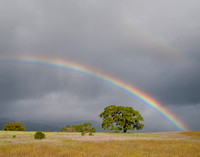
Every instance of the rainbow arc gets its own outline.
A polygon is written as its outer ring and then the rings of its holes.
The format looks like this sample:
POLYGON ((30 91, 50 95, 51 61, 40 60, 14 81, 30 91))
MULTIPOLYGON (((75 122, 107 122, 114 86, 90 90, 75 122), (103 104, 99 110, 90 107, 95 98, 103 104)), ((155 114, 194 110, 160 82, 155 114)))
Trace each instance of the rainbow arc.
POLYGON ((173 113, 162 104, 157 101, 149 95, 134 87, 134 86, 120 80, 111 76, 101 73, 76 63, 60 59, 61 58, 50 58, 38 56, 34 56, 28 55, 30 56, 21 55, 23 56, 7 57, 0 57, 0 61, 8 61, 24 63, 29 64, 36 64, 58 68, 70 70, 86 74, 90 76, 94 77, 107 82, 110 84, 119 88, 135 97, 150 107, 157 111, 164 117, 180 130, 183 131, 189 130, 183 123, 183 122, 178 119, 173 113))

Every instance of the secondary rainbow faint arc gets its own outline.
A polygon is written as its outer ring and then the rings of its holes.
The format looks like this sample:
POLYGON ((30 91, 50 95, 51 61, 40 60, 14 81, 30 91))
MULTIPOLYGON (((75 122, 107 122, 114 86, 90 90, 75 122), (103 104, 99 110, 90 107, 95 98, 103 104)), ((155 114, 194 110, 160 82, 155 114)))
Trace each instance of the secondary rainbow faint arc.
POLYGON ((179 129, 183 131, 189 130, 174 114, 162 105, 157 101, 147 94, 134 87, 135 86, 126 83, 122 81, 110 76, 93 70, 89 68, 87 68, 82 65, 72 62, 66 61, 68 60, 63 60, 59 58, 55 58, 53 59, 45 57, 46 58, 39 56, 17 56, 15 57, 0 57, 0 60, 5 61, 12 61, 26 63, 33 64, 37 64, 59 68, 66 69, 83 73, 97 78, 107 82, 127 92, 133 96, 137 98, 143 102, 147 105, 151 107, 158 112, 167 119, 179 129))

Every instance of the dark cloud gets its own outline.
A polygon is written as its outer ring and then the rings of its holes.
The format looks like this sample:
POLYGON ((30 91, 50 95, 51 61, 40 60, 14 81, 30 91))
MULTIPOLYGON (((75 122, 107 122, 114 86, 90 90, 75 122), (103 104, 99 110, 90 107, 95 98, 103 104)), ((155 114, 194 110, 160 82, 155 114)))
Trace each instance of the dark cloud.
MULTIPOLYGON (((180 116, 189 109, 188 116, 199 110, 200 96, 199 98, 200 80, 200 74, 199 53, 200 47, 198 42, 200 37, 199 1, 195 0, 184 2, 180 0, 176 1, 134 1, 126 0, 122 2, 117 0, 109 1, 102 0, 98 1, 86 0, 88 1, 57 1, 45 0, 41 1, 37 0, 31 1, 6 1, 4 0, 0 2, 0 18, 1 22, 0 29, 0 55, 21 55, 25 54, 40 55, 50 57, 58 57, 63 59, 70 60, 90 68, 115 77, 136 87, 147 93, 174 111, 176 115, 181 117, 193 130, 198 130, 200 126, 195 127, 195 123, 198 118, 198 114, 195 114, 194 123, 180 116)), ((56 119, 61 120, 66 118, 75 120, 86 119, 93 119, 98 120, 98 115, 106 105, 114 104, 119 105, 132 105, 141 112, 147 120, 145 122, 148 130, 168 130, 174 130, 174 126, 169 123, 163 118, 161 122, 155 119, 160 119, 161 115, 153 111, 150 107, 143 104, 139 100, 125 92, 107 83, 87 75, 61 69, 51 68, 46 66, 0 61, 0 112, 1 116, 12 115, 17 118, 25 118, 51 119, 56 119), (152 120, 155 124, 149 125, 152 120), (41 108, 39 113, 38 111, 39 106, 41 108), (77 112, 79 116, 73 114, 77 112)))

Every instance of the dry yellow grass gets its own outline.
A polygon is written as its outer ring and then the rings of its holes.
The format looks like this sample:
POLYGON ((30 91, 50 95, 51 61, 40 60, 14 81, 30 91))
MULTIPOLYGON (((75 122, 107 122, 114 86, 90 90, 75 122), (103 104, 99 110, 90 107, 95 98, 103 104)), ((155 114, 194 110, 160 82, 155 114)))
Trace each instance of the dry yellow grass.
POLYGON ((64 157, 68 156, 71 157, 77 156, 84 157, 115 157, 119 156, 128 157, 147 157, 145 156, 152 157, 200 157, 200 140, 199 136, 200 132, 185 132, 181 133, 177 132, 165 133, 130 133, 126 134, 106 133, 96 133, 95 136, 82 136, 76 133, 58 133, 54 132, 50 133, 46 133, 46 139, 42 140, 37 140, 33 139, 34 132, 0 132, 0 156, 5 157, 11 156, 14 157, 19 157, 23 156, 32 157, 64 157), (16 134, 16 138, 11 137, 16 134))
POLYGON ((182 132, 180 133, 188 136, 191 136, 196 138, 200 138, 200 131, 193 131, 191 132, 182 132))

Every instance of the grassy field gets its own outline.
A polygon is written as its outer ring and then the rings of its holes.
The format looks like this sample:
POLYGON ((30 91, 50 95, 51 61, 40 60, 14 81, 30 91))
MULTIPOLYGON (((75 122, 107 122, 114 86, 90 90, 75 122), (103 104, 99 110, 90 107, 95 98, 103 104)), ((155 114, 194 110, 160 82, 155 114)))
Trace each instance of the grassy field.
POLYGON ((76 157, 74 156, 86 157, 144 157, 199 157, 200 155, 200 132, 177 132, 155 133, 125 133, 127 134, 119 133, 95 133, 94 136, 81 136, 80 133, 71 133, 53 132, 49 132, 45 133, 46 138, 41 140, 35 140, 33 136, 35 132, 10 132, 0 131, 0 157, 23 157, 21 156, 30 157, 76 157), (15 139, 12 135, 16 135, 15 139))

